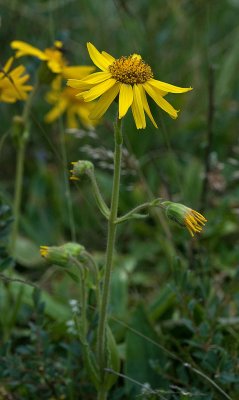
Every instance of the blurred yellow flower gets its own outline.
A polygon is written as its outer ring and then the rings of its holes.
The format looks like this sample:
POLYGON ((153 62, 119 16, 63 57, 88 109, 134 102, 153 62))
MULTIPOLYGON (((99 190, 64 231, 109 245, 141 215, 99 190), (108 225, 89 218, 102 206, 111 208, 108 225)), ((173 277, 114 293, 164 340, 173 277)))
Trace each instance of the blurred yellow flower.
POLYGON ((119 119, 125 116, 131 106, 137 129, 146 128, 145 111, 148 116, 155 127, 158 127, 151 113, 148 103, 146 93, 155 101, 157 105, 169 114, 173 118, 177 118, 178 113, 163 97, 168 93, 182 93, 192 90, 192 88, 182 88, 163 82, 154 79, 153 73, 150 66, 143 61, 140 55, 136 54, 116 59, 109 54, 105 52, 100 53, 93 44, 87 43, 89 54, 94 64, 103 72, 96 72, 82 79, 69 79, 67 84, 72 87, 79 90, 78 96, 82 98, 87 102, 100 98, 90 115, 91 119, 101 118, 107 110, 114 99, 118 96, 119 100, 119 119))
POLYGON ((62 115, 66 113, 66 124, 68 128, 77 128, 79 120, 84 126, 88 128, 92 127, 96 125, 98 121, 97 120, 93 121, 89 119, 89 114, 92 110, 94 108, 94 104, 89 103, 85 103, 83 100, 76 97, 77 90, 67 87, 62 88, 61 82, 61 78, 57 77, 53 82, 51 91, 47 92, 46 99, 49 104, 53 105, 53 107, 46 115, 44 120, 48 123, 52 123, 62 115))
POLYGON ((0 69, 0 101, 8 103, 14 103, 18 100, 25 100, 28 96, 28 92, 34 88, 29 85, 25 85, 29 78, 29 74, 26 74, 26 70, 24 66, 20 65, 15 68, 11 70, 12 65, 13 61, 13 57, 11 57, 6 63, 2 69, 0 69))
POLYGON ((12 41, 11 46, 16 52, 16 57, 28 56, 32 56, 46 62, 48 67, 52 72, 56 74, 60 74, 67 79, 76 77, 79 74, 84 76, 92 72, 96 68, 91 66, 67 66, 68 62, 64 56, 63 43, 60 41, 54 41, 54 47, 47 48, 43 51, 25 42, 21 41, 12 41))

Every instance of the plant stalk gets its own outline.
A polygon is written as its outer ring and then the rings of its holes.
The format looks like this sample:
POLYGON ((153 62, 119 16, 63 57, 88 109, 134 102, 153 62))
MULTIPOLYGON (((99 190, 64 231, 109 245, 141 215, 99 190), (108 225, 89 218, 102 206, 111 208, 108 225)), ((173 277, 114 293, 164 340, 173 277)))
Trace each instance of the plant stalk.
POLYGON ((13 205, 13 213, 14 219, 12 229, 12 233, 10 247, 11 252, 14 256, 19 226, 20 215, 22 196, 23 177, 24 173, 24 167, 26 147, 29 136, 29 117, 34 97, 38 88, 38 81, 25 103, 22 115, 22 125, 23 123, 22 131, 20 135, 17 139, 17 157, 16 166, 15 185, 15 189, 13 205))
POLYGON ((110 213, 108 223, 107 250, 106 248, 106 261, 104 275, 100 310, 97 342, 98 358, 102 383, 102 387, 98 393, 98 400, 105 400, 107 397, 107 391, 103 389, 105 369, 107 366, 106 331, 107 319, 107 314, 110 292, 110 287, 115 241, 116 231, 117 225, 116 225, 118 209, 119 195, 120 180, 121 166, 122 144, 121 120, 117 119, 115 126, 114 136, 115 140, 114 165, 114 171, 112 191, 110 213))
POLYGON ((18 147, 17 156, 16 170, 15 185, 15 190, 14 199, 13 210, 14 220, 12 229, 11 246, 11 250, 13 254, 14 255, 17 236, 18 234, 19 221, 20 217, 20 213, 22 194, 23 177, 24 165, 25 155, 26 145, 26 141, 22 139, 18 147))

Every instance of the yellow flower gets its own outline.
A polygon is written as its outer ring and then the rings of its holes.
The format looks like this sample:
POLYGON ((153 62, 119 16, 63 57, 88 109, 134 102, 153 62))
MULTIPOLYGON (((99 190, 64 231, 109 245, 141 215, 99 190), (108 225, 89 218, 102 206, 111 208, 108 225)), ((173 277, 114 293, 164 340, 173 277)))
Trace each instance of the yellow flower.
POLYGON ((11 57, 6 63, 2 69, 0 69, 0 102, 13 103, 19 100, 25 100, 28 96, 28 92, 32 90, 33 87, 29 85, 24 85, 29 78, 30 75, 26 74, 26 70, 24 66, 20 65, 15 68, 11 70, 12 65, 13 61, 13 57, 11 57))
POLYGON ((67 84, 70 86, 79 90, 78 96, 82 98, 87 102, 100 98, 94 108, 90 115, 91 119, 101 118, 115 98, 118 96, 119 100, 119 119, 125 116, 131 106, 133 115, 137 128, 141 129, 146 127, 145 112, 157 129, 157 125, 151 113, 147 99, 146 93, 155 101, 157 105, 169 114, 173 118, 177 118, 178 113, 163 97, 168 93, 182 93, 192 90, 192 88, 183 88, 159 81, 154 79, 154 76, 150 66, 143 61, 140 55, 136 54, 116 59, 109 54, 105 52, 100 53, 93 44, 87 43, 89 54, 94 64, 103 72, 96 72, 80 80, 76 79, 69 79, 67 84))
POLYGON ((168 201, 166 201, 161 204, 165 210, 166 212, 167 217, 183 227, 186 227, 190 233, 192 237, 197 233, 199 233, 202 231, 203 227, 207 221, 207 219, 202 215, 198 212, 182 204, 168 201))
POLYGON ((61 41, 54 41, 54 47, 50 48, 47 48, 43 51, 25 42, 21 41, 12 41, 11 46, 16 52, 16 57, 29 56, 33 56, 41 60, 46 62, 48 67, 52 72, 56 74, 60 74, 67 79, 76 77, 79 74, 84 76, 92 72, 95 68, 91 66, 67 66, 67 61, 64 56, 63 45, 61 41))
POLYGON ((45 119, 46 123, 51 123, 58 119, 61 115, 66 114, 66 124, 68 128, 77 128, 79 124, 78 123, 78 119, 86 127, 93 127, 99 121, 93 121, 89 118, 89 114, 92 110, 94 108, 94 104, 86 103, 83 100, 76 97, 77 90, 73 89, 69 87, 61 88, 61 78, 59 77, 53 81, 52 90, 47 93, 46 98, 47 102, 53 105, 53 108, 46 114, 45 119))

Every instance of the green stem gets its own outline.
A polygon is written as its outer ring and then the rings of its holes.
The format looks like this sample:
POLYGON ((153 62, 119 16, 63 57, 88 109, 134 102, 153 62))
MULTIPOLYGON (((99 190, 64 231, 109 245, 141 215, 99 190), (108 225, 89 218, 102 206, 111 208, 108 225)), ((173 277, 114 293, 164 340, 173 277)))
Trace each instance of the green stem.
POLYGON ((149 202, 147 202, 140 205, 136 207, 130 211, 126 214, 121 217, 117 218, 117 224, 124 222, 132 218, 138 218, 146 216, 144 215, 138 214, 138 212, 148 208, 155 207, 162 207, 161 203, 163 202, 163 199, 159 198, 157 198, 149 202))
POLYGON ((65 189, 66 204, 68 215, 70 227, 71 235, 71 240, 75 242, 76 240, 76 234, 74 218, 73 206, 72 201, 70 188, 68 172, 68 168, 67 167, 68 163, 66 147, 64 130, 62 120, 60 120, 60 142, 62 159, 63 167, 63 174, 65 189))
POLYGON ((38 84, 37 82, 34 88, 25 103, 22 115, 22 131, 18 134, 20 135, 17 139, 17 155, 16 168, 15 185, 15 189, 13 207, 13 213, 14 219, 13 223, 12 232, 11 242, 10 246, 12 254, 14 255, 19 225, 20 214, 22 195, 23 178, 24 170, 24 166, 26 146, 29 136, 29 116, 33 100, 34 97, 38 88, 38 84))
POLYGON ((113 183, 110 213, 108 223, 108 231, 106 255, 106 263, 105 267, 101 301, 99 318, 99 322, 97 342, 98 358, 101 377, 102 387, 98 394, 98 400, 105 400, 108 392, 103 390, 104 370, 107 366, 106 352, 106 335, 107 313, 110 291, 111 274, 112 270, 114 249, 116 232, 116 224, 118 209, 119 193, 120 179, 121 165, 122 143, 123 140, 121 130, 121 120, 118 119, 115 128, 115 142, 114 165, 114 170, 113 183))
POLYGON ((87 310, 87 297, 86 280, 86 276, 87 272, 84 268, 84 267, 76 258, 72 258, 72 259, 74 263, 77 267, 79 271, 80 275, 80 307, 81 311, 80 312, 81 316, 80 321, 80 326, 78 332, 78 333, 81 338, 82 343, 85 343, 86 339, 87 329, 87 318, 86 314, 87 310))
POLYGON ((85 252, 85 256, 86 256, 90 264, 92 273, 93 273, 94 277, 95 284, 96 298, 96 303, 98 310, 100 307, 100 294, 99 279, 99 275, 98 268, 95 263, 94 259, 89 252, 85 252))
POLYGON ((15 183, 15 190, 13 208, 13 212, 14 218, 12 230, 11 247, 12 254, 14 254, 16 242, 18 231, 20 215, 21 202, 22 194, 23 179, 24 163, 25 158, 26 142, 25 140, 21 140, 18 147, 17 156, 16 172, 15 183))
POLYGON ((101 212, 105 217, 107 220, 109 217, 109 209, 104 200, 99 189, 94 172, 95 171, 89 171, 88 175, 90 179, 92 186, 94 196, 97 204, 101 212))
POLYGON ((107 400, 107 393, 103 388, 101 391, 101 388, 98 392, 98 395, 97 400, 107 400))

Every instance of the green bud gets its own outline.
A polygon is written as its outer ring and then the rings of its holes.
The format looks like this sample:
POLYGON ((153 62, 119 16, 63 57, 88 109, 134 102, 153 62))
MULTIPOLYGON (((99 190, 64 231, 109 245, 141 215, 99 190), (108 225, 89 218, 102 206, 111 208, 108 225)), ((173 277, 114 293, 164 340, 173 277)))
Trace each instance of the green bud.
POLYGON ((201 232, 203 227, 207 221, 200 213, 182 204, 168 201, 166 201, 162 203, 161 204, 165 210, 166 216, 171 220, 172 220, 182 227, 186 227, 190 233, 192 237, 197 233, 201 232))
POLYGON ((94 166, 90 161, 84 160, 78 160, 80 161, 70 163, 73 165, 73 169, 69 171, 73 174, 70 176, 70 180, 78 180, 83 176, 89 174, 94 171, 94 166))
POLYGON ((43 258, 45 258, 45 260, 51 264, 55 264, 59 266, 66 267, 67 267, 71 264, 72 260, 70 259, 75 258, 79 259, 85 251, 85 247, 81 245, 76 243, 70 242, 60 246, 40 246, 40 253, 43 258))

